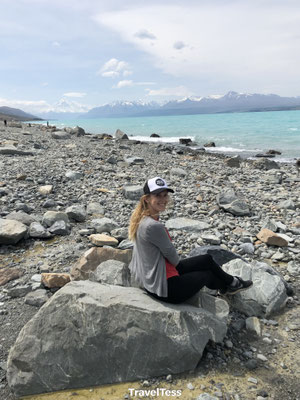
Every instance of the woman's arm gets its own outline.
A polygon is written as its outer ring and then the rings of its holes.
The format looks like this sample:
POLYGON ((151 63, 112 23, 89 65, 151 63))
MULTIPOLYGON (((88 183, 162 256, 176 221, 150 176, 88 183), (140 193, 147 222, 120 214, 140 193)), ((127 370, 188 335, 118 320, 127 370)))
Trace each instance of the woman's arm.
POLYGON ((147 231, 147 240, 159 248, 163 255, 172 265, 177 266, 180 260, 180 258, 166 231, 165 227, 160 223, 156 223, 148 226, 147 231))

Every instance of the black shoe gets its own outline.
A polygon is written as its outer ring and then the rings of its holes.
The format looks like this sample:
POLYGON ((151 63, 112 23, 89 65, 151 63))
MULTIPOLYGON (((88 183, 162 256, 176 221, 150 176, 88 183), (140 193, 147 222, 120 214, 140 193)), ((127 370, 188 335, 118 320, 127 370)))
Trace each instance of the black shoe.
POLYGON ((221 294, 231 295, 235 294, 244 290, 246 290, 253 286, 253 282, 250 280, 244 280, 239 277, 234 277, 239 281, 238 284, 235 286, 228 286, 225 291, 223 290, 222 290, 221 294))

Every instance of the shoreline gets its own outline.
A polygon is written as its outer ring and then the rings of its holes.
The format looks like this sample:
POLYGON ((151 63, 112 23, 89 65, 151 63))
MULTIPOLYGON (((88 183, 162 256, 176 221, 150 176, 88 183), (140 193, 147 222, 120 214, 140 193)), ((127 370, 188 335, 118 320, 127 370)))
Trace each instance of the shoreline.
MULTIPOLYGON (((188 399, 206 391, 212 395, 217 391, 248 400, 256 399, 264 390, 271 399, 295 400, 299 393, 298 360, 300 356, 298 346, 300 330, 289 328, 300 312, 300 285, 298 275, 293 275, 287 267, 291 263, 300 261, 299 180, 295 166, 289 163, 280 164, 279 169, 264 169, 263 165, 242 159, 239 166, 230 166, 226 155, 195 151, 183 146, 110 139, 95 134, 79 136, 75 133, 38 128, 26 123, 19 128, 0 129, 0 148, 8 147, 25 153, 0 154, 1 183, 0 188, 0 218, 4 219, 12 213, 21 211, 40 223, 48 210, 64 211, 72 205, 81 205, 86 208, 92 203, 98 203, 97 213, 114 220, 119 228, 113 237, 126 238, 128 222, 136 200, 125 197, 123 188, 128 185, 142 185, 149 175, 165 177, 170 186, 175 188, 174 203, 162 218, 183 217, 203 221, 209 225, 208 234, 193 232, 173 231, 171 235, 180 256, 187 256, 195 246, 212 244, 217 240, 229 250, 243 257, 248 261, 266 262, 278 271, 292 286, 294 290, 285 309, 267 320, 276 320, 277 326, 259 319, 262 332, 261 336, 256 336, 246 330, 242 313, 232 311, 226 339, 222 344, 209 344, 204 355, 195 371, 172 377, 171 387, 184 387, 188 399), (233 188, 249 205, 251 212, 250 216, 239 217, 226 213, 217 205, 216 197, 224 188, 233 188), (256 236, 266 218, 276 220, 279 231, 292 239, 287 247, 268 246, 258 242, 256 236), (254 248, 253 253, 241 253, 246 236, 254 248), (65 176, 68 171, 78 172, 77 178, 73 180, 65 176), (288 199, 293 208, 285 208, 279 204, 288 199), (52 186, 51 191, 42 193, 40 189, 44 186, 52 186), (256 354, 263 354, 267 361, 257 361, 256 354), (257 363, 253 370, 247 367, 249 360, 257 363), (191 381, 194 385, 194 390, 185 388, 191 381)), ((70 222, 70 231, 65 235, 56 234, 47 239, 26 237, 14 245, 0 245, 0 257, 1 269, 22 271, 22 275, 0 286, 0 320, 1 328, 0 365, 0 397, 6 400, 14 400, 5 377, 5 365, 9 351, 21 329, 40 308, 24 302, 27 293, 20 291, 25 286, 34 294, 33 287, 39 287, 33 277, 45 272, 67 273, 85 251, 93 246, 88 237, 95 217, 93 213, 87 215, 85 221, 70 222), (13 290, 19 290, 19 297, 10 296, 13 290)), ((166 376, 149 381, 150 387, 167 385, 166 376)), ((114 391, 118 390, 116 385, 111 385, 105 400, 114 399, 114 391)), ((123 387, 117 398, 123 398, 126 393, 123 387)), ((41 287, 49 297, 53 292, 41 287)), ((136 381, 137 387, 143 388, 143 382, 136 381)))

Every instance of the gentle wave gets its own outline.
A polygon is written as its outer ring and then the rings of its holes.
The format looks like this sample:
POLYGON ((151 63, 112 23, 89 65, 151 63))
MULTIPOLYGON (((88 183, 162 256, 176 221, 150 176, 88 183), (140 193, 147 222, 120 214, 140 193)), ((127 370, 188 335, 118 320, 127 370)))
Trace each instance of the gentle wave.
POLYGON ((190 139, 193 141, 194 141, 194 137, 190 136, 170 137, 157 137, 137 136, 129 136, 128 138, 131 140, 137 140, 145 142, 166 143, 179 143, 179 139, 190 139))

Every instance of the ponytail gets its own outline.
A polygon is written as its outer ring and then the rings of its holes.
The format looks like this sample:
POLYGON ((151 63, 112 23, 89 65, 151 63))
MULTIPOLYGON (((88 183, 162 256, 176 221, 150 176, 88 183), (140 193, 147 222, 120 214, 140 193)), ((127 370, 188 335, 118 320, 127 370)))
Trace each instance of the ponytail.
POLYGON ((146 200, 149 195, 143 195, 140 199, 140 200, 133 212, 130 219, 130 223, 128 233, 129 231, 129 239, 133 241, 136 239, 136 236, 139 225, 143 217, 151 215, 150 214, 150 213, 146 200))

